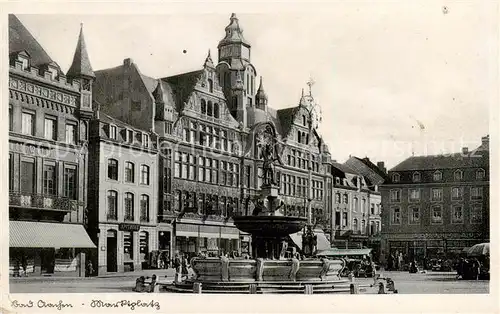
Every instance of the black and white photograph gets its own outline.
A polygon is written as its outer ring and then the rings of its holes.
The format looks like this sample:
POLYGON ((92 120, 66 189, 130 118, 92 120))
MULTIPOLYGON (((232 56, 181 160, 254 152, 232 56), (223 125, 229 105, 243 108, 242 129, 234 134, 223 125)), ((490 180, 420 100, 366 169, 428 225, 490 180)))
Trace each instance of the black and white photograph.
MULTIPOLYGON (((331 301, 352 295, 394 295, 373 297, 383 303, 400 295, 491 295, 498 270, 494 245, 496 233, 489 233, 497 218, 498 188, 490 189, 490 181, 497 183, 497 156, 490 160, 490 144, 496 153, 498 113, 498 7, 494 1, 406 1, 336 2, 298 9, 298 5, 258 11, 265 3, 242 7, 219 3, 216 10, 170 10, 128 5, 113 4, 113 10, 30 11, 6 10, 2 16, 3 77, 2 150, 2 198, 8 210, 3 211, 2 264, 3 295, 2 307, 6 312, 65 311, 115 307, 125 296, 137 304, 118 304, 124 310, 158 311, 168 297, 196 295, 192 302, 206 294, 245 300, 245 295, 319 295, 331 301), (87 301, 70 301, 76 294, 94 296, 87 301), (49 295, 46 300, 33 294, 49 295)), ((470 309, 497 311, 483 303, 470 309)))

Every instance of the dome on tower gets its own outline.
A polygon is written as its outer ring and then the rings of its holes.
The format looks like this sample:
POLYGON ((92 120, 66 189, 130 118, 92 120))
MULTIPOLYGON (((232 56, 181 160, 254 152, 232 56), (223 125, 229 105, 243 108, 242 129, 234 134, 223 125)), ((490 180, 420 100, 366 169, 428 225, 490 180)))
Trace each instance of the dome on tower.
POLYGON ((230 20, 230 24, 225 28, 225 33, 226 31, 225 37, 219 42, 219 46, 231 43, 242 43, 248 46, 250 46, 250 44, 244 39, 243 34, 243 30, 239 25, 239 21, 235 13, 232 13, 230 20))

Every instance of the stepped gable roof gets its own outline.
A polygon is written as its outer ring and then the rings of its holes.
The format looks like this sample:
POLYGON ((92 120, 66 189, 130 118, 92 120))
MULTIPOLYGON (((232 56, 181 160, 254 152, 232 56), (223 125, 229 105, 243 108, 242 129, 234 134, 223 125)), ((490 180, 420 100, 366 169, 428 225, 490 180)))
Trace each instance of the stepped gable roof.
POLYGON ((13 14, 9 14, 8 18, 9 28, 9 54, 20 52, 24 50, 29 54, 31 58, 30 61, 31 65, 38 67, 43 65, 50 64, 54 64, 58 68, 59 72, 62 72, 56 62, 53 61, 40 44, 27 29, 17 17, 13 14))
POLYGON ((436 155, 420 156, 413 156, 408 158, 390 170, 391 171, 405 171, 428 170, 448 169, 465 168, 481 168, 488 167, 489 163, 489 153, 486 151, 475 151, 465 155, 460 153, 436 155))

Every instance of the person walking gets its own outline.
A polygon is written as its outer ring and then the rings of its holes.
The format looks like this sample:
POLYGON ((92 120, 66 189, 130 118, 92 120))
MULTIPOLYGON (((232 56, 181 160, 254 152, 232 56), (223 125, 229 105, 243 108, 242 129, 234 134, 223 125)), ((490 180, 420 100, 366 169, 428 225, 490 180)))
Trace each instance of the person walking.
POLYGON ((181 267, 182 279, 180 280, 184 280, 184 276, 186 280, 187 278, 188 280, 188 266, 187 259, 185 255, 182 256, 181 267))

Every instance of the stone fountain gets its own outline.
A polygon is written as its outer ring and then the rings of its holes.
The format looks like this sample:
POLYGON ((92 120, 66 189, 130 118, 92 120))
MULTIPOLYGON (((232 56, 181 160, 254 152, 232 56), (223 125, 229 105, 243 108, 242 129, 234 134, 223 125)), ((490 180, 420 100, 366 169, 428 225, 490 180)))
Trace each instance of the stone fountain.
POLYGON ((304 217, 291 217, 280 214, 278 210, 284 204, 279 199, 274 165, 278 158, 273 145, 269 144, 262 147, 263 169, 263 184, 261 188, 260 198, 253 211, 252 215, 233 217, 235 226, 242 231, 252 235, 252 259, 228 258, 224 256, 217 258, 195 258, 191 260, 191 266, 196 276, 183 282, 178 282, 165 286, 166 290, 171 292, 226 293, 314 293, 331 293, 343 291, 347 293, 351 290, 348 281, 340 278, 339 274, 346 263, 342 260, 334 260, 311 258, 300 259, 294 258, 285 258, 286 244, 288 235, 303 230, 308 220, 304 217))

